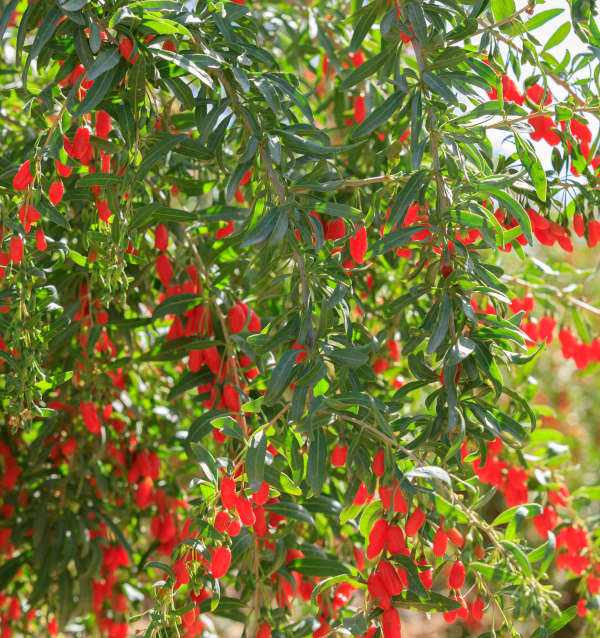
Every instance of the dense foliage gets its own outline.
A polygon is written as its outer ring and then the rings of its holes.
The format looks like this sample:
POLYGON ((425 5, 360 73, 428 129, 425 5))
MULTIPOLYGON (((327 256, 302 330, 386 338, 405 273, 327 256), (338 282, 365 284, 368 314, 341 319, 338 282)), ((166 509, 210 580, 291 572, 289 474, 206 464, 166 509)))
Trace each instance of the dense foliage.
MULTIPOLYGON (((600 338, 590 337, 598 310, 582 289, 593 291, 592 249, 600 240, 597 201, 600 29, 590 0, 571 0, 556 10, 537 0, 436 0, 273 2, 10 0, 0 10, 0 367, 0 635, 211 636, 224 622, 238 635, 286 637, 345 635, 397 638, 407 609, 439 615, 461 635, 501 636, 598 635, 600 599, 599 481, 592 466, 578 472, 575 464, 598 460, 563 427, 569 396, 556 380, 585 384, 600 362, 600 338), (584 53, 558 52, 569 34, 580 39, 584 53)), ((587 417, 594 426, 593 399, 587 417)))

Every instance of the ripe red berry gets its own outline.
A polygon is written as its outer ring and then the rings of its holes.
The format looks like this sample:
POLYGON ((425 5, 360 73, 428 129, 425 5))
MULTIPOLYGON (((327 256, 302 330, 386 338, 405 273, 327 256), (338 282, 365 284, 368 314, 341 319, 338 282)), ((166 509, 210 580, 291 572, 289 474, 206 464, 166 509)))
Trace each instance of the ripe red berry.
POLYGON ((471 613, 473 617, 476 621, 481 621, 483 617, 484 608, 485 604, 483 600, 478 597, 473 603, 471 609, 471 613))
POLYGON ((57 172, 61 177, 65 178, 69 177, 72 173, 72 169, 58 161, 55 161, 55 164, 57 172))
POLYGON ((348 451, 348 447, 345 445, 336 444, 333 449, 331 457, 331 462, 333 467, 341 467, 345 465, 348 451))
POLYGON ((47 243, 46 238, 44 232, 40 229, 39 228, 36 232, 36 246, 39 251, 45 251, 47 247, 47 243))
POLYGON ((88 402, 80 402, 80 410, 84 423, 90 432, 95 435, 99 435, 101 430, 101 426, 97 411, 93 403, 88 401, 88 402))
POLYGON ((163 251, 167 250, 169 239, 168 231, 166 227, 162 223, 157 226, 155 233, 155 248, 160 251, 163 251))
POLYGON ((240 521, 236 518, 234 518, 229 525, 228 529, 227 527, 227 532, 231 537, 235 537, 239 534, 241 530, 241 526, 240 521))
POLYGON ((230 477, 224 476, 221 481, 221 485, 220 494, 221 502, 226 509, 230 511, 234 510, 236 506, 236 490, 235 481, 230 477))
POLYGON ((385 519, 380 518, 374 524, 369 536, 369 544, 366 552, 367 558, 371 560, 377 556, 382 552, 385 545, 387 531, 389 526, 385 519))
POLYGON ((264 505, 267 501, 269 497, 269 484, 263 481, 261 487, 252 495, 252 499, 255 504, 260 505, 264 505))
POLYGON ((240 496, 236 498, 236 510, 239 516, 241 523, 246 526, 252 526, 256 522, 256 518, 252 507, 252 503, 245 498, 240 496))
POLYGON ((270 625, 265 621, 261 625, 257 633, 257 634, 256 638, 270 638, 271 636, 272 630, 270 625))
POLYGON ((111 119, 109 114, 102 110, 98 110, 96 113, 95 124, 96 122, 96 133, 98 137, 102 138, 106 138, 111 129, 111 119))
POLYGON ((229 327, 232 333, 235 334, 243 330, 246 322, 247 314, 247 308, 245 312, 244 305, 241 305, 239 301, 237 304, 232 307, 229 311, 228 316, 228 321, 229 327))
POLYGON ((407 521, 405 527, 405 532, 407 536, 411 536, 416 535, 425 520, 425 515, 423 511, 418 508, 410 515, 407 521))
POLYGON ((54 205, 58 204, 62 199, 64 192, 64 187, 63 182, 59 180, 52 183, 49 190, 49 198, 50 202, 54 205))
POLYGON ((447 535, 449 540, 457 547, 462 548, 464 544, 464 537, 457 528, 452 528, 447 531, 447 535))
POLYGON ((400 554, 404 554, 407 549, 404 534, 401 527, 397 526, 388 526, 386 533, 385 545, 388 551, 391 555, 400 554))
POLYGON ((18 236, 13 236, 10 240, 10 253, 11 259, 14 264, 18 264, 22 259, 24 246, 22 238, 18 236))
POLYGON ((401 514, 406 514, 408 511, 408 504, 404 495, 402 491, 399 487, 396 487, 393 497, 393 501, 394 511, 401 514))
POLYGON ((215 579, 219 579, 226 575, 231 562, 231 551, 226 547, 218 547, 213 554, 210 571, 212 575, 215 579))
POLYGON ((446 550, 448 538, 441 525, 434 537, 433 546, 433 550, 434 556, 439 558, 443 556, 446 550))
POLYGON ((462 586, 464 582, 466 575, 466 571, 464 566, 462 562, 458 559, 451 567, 448 580, 448 584, 450 589, 459 590, 462 586))
POLYGON ((380 477, 384 474, 385 468, 385 458, 384 449, 380 449, 376 454, 373 460, 372 467, 373 471, 376 476, 380 477))
POLYGON ((363 225, 350 239, 350 252, 352 257, 357 264, 360 264, 364 263, 364 258, 368 248, 366 228, 363 225))
POLYGON ((404 588, 403 584, 396 570, 392 564, 387 561, 381 560, 378 566, 377 571, 390 595, 393 596, 400 595, 404 588))
POLYGON ((391 604, 391 597, 381 577, 377 572, 372 572, 368 578, 367 583, 367 587, 370 596, 373 601, 377 601, 377 606, 383 609, 388 609, 391 604))
POLYGON ((172 278, 174 273, 173 268, 170 261, 167 256, 163 253, 158 257, 156 261, 156 265, 157 273, 163 285, 166 287, 168 286, 172 278))
POLYGON ((227 528, 230 522, 229 515, 227 511, 220 511, 216 516, 214 525, 215 529, 221 533, 223 533, 227 528))
POLYGON ((391 607, 385 611, 382 616, 382 622, 383 638, 401 638, 401 624, 398 612, 395 608, 391 607))
POLYGON ((30 161, 26 160, 20 167, 13 179, 13 189, 20 191, 25 190, 33 180, 34 178, 30 171, 30 161))
POLYGON ((74 136, 73 143, 73 153, 74 157, 80 159, 85 157, 88 151, 89 142, 90 138, 90 130, 86 127, 79 127, 76 131, 74 136))

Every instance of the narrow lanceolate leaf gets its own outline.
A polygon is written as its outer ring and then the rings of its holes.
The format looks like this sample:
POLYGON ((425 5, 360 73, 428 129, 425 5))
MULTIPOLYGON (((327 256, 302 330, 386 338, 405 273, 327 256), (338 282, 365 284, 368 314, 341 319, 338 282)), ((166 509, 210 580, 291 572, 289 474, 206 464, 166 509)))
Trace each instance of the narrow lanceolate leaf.
POLYGON ((418 171, 412 175, 398 193, 390 209, 389 226, 392 228, 403 223, 407 211, 409 207, 413 202, 417 195, 425 180, 426 171, 418 171))
POLYGON ((101 75, 117 65, 121 58, 120 52, 116 46, 115 48, 108 49, 102 52, 96 59, 88 71, 86 80, 94 80, 101 75))
POLYGON ((38 29, 22 73, 23 84, 27 86, 27 78, 28 72, 31 62, 38 57, 42 49, 54 34, 57 25, 62 16, 62 12, 54 5, 44 17, 42 22, 38 29))
POLYGON ((507 20, 516 13, 516 9, 515 0, 491 0, 491 6, 494 19, 497 22, 501 22, 507 20))
POLYGON ((371 112, 359 126, 355 130, 353 135, 358 138, 363 137, 369 134, 389 120, 401 105, 405 97, 405 93, 401 91, 397 91, 388 97, 384 102, 371 112))
POLYGON ((189 310, 201 304, 203 300, 203 296, 192 293, 181 293, 170 296, 160 303, 154 310, 152 315, 154 319, 161 318, 168 315, 180 315, 189 310))
POLYGON ((312 490, 315 495, 320 494, 325 481, 327 465, 327 441, 322 430, 319 426, 314 433, 314 437, 310 444, 309 450, 306 479, 312 490))
POLYGON ((441 344, 447 334, 450 318, 451 303, 447 293, 445 291, 438 305, 439 307, 437 317, 433 327, 432 333, 427 345, 426 352, 429 354, 433 354, 441 344))
POLYGON ((267 446, 267 437, 264 430, 258 430, 251 438, 248 445, 248 450, 246 456, 245 466, 249 484, 251 489, 255 491, 259 489, 263 482, 265 461, 267 446))
POLYGON ((153 49, 152 51, 153 55, 167 60, 178 66, 210 88, 214 88, 213 82, 210 76, 201 68, 190 59, 175 52, 159 49, 153 49))
POLYGON ((264 396, 264 405, 272 405, 278 399, 290 383, 293 373, 293 369, 297 356, 297 351, 288 351, 281 356, 277 364, 271 373, 267 387, 264 396))
POLYGON ((521 228, 530 246, 533 242, 531 220, 521 204, 511 196, 504 192, 499 190, 494 190, 489 193, 497 200, 500 207, 505 210, 513 216, 521 228))
POLYGON ((381 69, 381 67, 390 56, 391 48, 385 50, 378 54, 370 58, 347 74, 340 83, 339 88, 341 90, 347 90, 358 84, 381 69))
POLYGON ((107 93, 113 88, 116 75, 117 68, 113 67, 98 77, 88 91, 73 113, 73 117, 79 117, 91 111, 98 106, 107 93))
POLYGON ((163 160, 169 151, 170 151, 182 141, 188 137, 184 134, 166 134, 148 149, 146 149, 142 160, 135 175, 134 183, 139 184, 150 170, 161 160, 163 160))

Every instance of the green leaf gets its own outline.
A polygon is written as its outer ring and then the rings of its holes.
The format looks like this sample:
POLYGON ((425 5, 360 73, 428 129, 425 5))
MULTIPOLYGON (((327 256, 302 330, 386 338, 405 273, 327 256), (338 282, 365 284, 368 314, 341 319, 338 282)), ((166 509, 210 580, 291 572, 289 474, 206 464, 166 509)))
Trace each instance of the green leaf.
POLYGON ((516 220, 523 232, 529 244, 533 244, 532 230, 530 218, 520 203, 518 202, 511 196, 506 193, 499 190, 492 190, 488 193, 498 200, 499 206, 511 214, 516 220))
POLYGON ((449 350, 445 359, 445 365, 456 365, 462 361, 472 353, 475 349, 475 343, 467 337, 462 334, 449 350))
POLYGON ((167 154, 177 145, 187 138, 187 134, 169 134, 165 134, 146 151, 134 177, 134 183, 138 184, 142 182, 146 175, 160 160, 164 160, 167 154))
POLYGON ((546 51, 556 46, 562 42, 569 35, 571 28, 571 22, 566 22, 557 29, 549 39, 544 47, 543 51, 546 51))
POLYGON ((18 556, 4 561, 0 568, 0 590, 5 591, 12 580, 14 578, 24 562, 22 556, 18 556))
POLYGON ((509 18, 516 13, 515 0, 491 0, 491 7, 495 22, 501 22, 509 18))
POLYGON ((450 319, 451 303, 447 293, 444 290, 441 300, 438 305, 439 306, 435 323, 431 332, 431 336, 427 344, 426 351, 430 355, 437 351, 437 350, 443 341, 447 333, 450 319))
POLYGON ((216 485, 218 484, 218 472, 215 460, 210 452, 198 442, 191 442, 190 445, 193 454, 201 469, 209 481, 216 485))
POLYGON ((497 516, 491 524, 492 527, 498 526, 510 522, 514 517, 517 511, 523 511, 527 512, 527 517, 529 517, 540 514, 542 510, 541 504, 533 503, 515 506, 506 510, 497 516))
POLYGON ((504 547, 514 556, 520 567, 523 574, 526 578, 530 578, 533 575, 530 563, 522 549, 515 544, 508 540, 504 539, 500 541, 503 547, 504 547))
POLYGON ((116 66, 119 62, 121 58, 118 48, 113 47, 102 52, 96 59, 88 71, 86 80, 94 80, 101 75, 116 66))
POLYGON ((281 515, 288 519, 304 522, 316 528, 316 523, 312 515, 302 505, 289 501, 279 501, 281 502, 266 504, 264 507, 265 510, 281 515))
POLYGON ((392 49, 386 49, 378 54, 365 60, 362 64, 355 68, 350 72, 345 75, 339 85, 339 90, 346 90, 351 88, 358 84, 381 69, 381 68, 390 56, 392 49))
MULTIPOLYGON (((165 59, 186 71, 211 89, 214 89, 214 83, 209 75, 189 58, 178 53, 161 49, 152 48, 152 53, 155 57, 159 57, 165 59)), ((215 59, 215 66, 218 66, 218 64, 215 59)))
POLYGON ((36 34, 30 51, 23 69, 22 76, 23 84, 27 86, 27 76, 30 65, 32 61, 38 58, 42 49, 54 34, 57 25, 63 14, 58 7, 52 6, 44 17, 42 22, 37 28, 36 34))
POLYGON ((422 78, 429 88, 440 96, 445 100, 453 104, 459 102, 454 94, 440 77, 431 72, 427 71, 423 73, 422 78))
POLYGON ((342 349, 328 348, 324 351, 326 356, 334 362, 340 365, 352 368, 357 368, 363 366, 368 361, 369 355, 367 351, 359 349, 355 347, 340 348, 342 349))
POLYGON ((418 41, 424 46, 427 42, 427 27, 423 10, 421 4, 413 1, 408 4, 408 13, 418 41))
POLYGON ((245 464, 246 471, 250 487, 253 491, 257 491, 262 485, 264 477, 264 470, 267 447, 267 438, 264 428, 255 432, 252 436, 249 441, 245 464))
POLYGON ((87 92, 85 96, 73 113, 73 117, 77 118, 93 110, 102 100, 105 96, 113 87, 116 76, 117 67, 113 67, 97 78, 87 92))
POLYGON ((287 564, 287 569, 291 571, 295 571, 305 576, 312 577, 329 577, 344 574, 352 574, 352 570, 346 565, 336 560, 316 557, 310 557, 296 559, 287 564))
POLYGON ((531 31, 545 24, 545 23, 563 13, 563 9, 559 8, 554 9, 550 9, 537 13, 526 22, 524 26, 527 31, 531 31))
POLYGON ((565 610, 558 618, 554 618, 543 625, 543 630, 540 626, 529 638, 544 638, 544 636, 548 636, 560 630, 561 629, 575 618, 577 614, 577 606, 573 605, 565 610))
POLYGON ((391 228, 402 225, 405 216, 408 209, 415 199, 425 180, 426 175, 425 171, 418 171, 410 176, 407 182, 396 196, 390 210, 390 215, 388 225, 391 228))
POLYGON ((169 315, 180 315, 189 310, 201 304, 204 300, 203 296, 192 293, 180 293, 168 297, 155 308, 152 315, 154 320, 169 315))
POLYGON ((283 393, 288 386, 293 376, 293 370, 298 353, 293 350, 284 353, 280 358, 275 367, 272 371, 268 382, 264 397, 264 406, 272 405, 283 393))
POLYGON ((312 490, 315 496, 320 495, 326 477, 327 463, 327 444, 325 435, 319 426, 314 433, 314 437, 310 444, 308 457, 308 461, 306 475, 306 479, 312 490))
POLYGON ((403 102, 406 94, 402 91, 397 91, 391 95, 380 105, 376 108, 367 116, 363 122, 359 124, 353 132, 353 137, 359 138, 367 136, 390 119, 403 102))

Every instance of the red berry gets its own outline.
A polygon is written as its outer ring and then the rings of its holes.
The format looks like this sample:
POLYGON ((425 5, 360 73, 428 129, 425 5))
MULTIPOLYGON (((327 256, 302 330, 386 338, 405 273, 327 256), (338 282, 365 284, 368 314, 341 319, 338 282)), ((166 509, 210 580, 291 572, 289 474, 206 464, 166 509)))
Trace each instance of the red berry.
POLYGON ((368 248, 366 228, 362 226, 350 239, 350 252, 352 257, 357 264, 361 264, 364 262, 364 258, 368 248))
POLYGON ((333 449, 331 457, 331 462, 333 467, 341 467, 345 465, 348 451, 348 447, 345 445, 336 444, 333 449))
POLYGON ((160 251, 164 251, 167 250, 169 239, 168 231, 164 224, 159 224, 155 231, 155 248, 160 251))
POLYGON ((39 251, 45 251, 47 247, 46 237, 45 236, 44 232, 40 229, 39 228, 36 232, 36 246, 39 251))
POLYGON ((380 518, 374 524, 369 536, 369 543, 366 554, 368 559, 372 559, 379 555, 382 552, 385 545, 387 531, 389 526, 385 519, 380 518))
POLYGON ((64 187, 63 182, 59 180, 52 183, 49 190, 49 198, 50 202, 54 205, 58 204, 62 199, 64 192, 64 187))
POLYGON ((235 482, 232 478, 224 476, 221 481, 221 487, 220 494, 221 502, 226 509, 230 511, 234 510, 236 506, 236 489, 235 482))
POLYGON ((411 515, 407 521, 405 527, 405 532, 407 536, 411 536, 416 535, 425 520, 425 515, 423 511, 417 508, 411 515))
POLYGON ((388 552, 392 555, 405 553, 407 548, 403 530, 398 526, 389 526, 387 530, 385 542, 388 552))
POLYGON ((446 550, 448 538, 441 525, 434 537, 433 546, 433 550, 434 556, 439 558, 443 556, 446 550))
POLYGON ((119 49, 121 54, 126 60, 132 64, 137 60, 139 54, 136 54, 132 60, 131 56, 133 49, 133 41, 129 38, 125 38, 120 42, 119 49))
POLYGON ((26 189, 33 180, 34 178, 30 171, 30 161, 26 160, 20 167, 13 179, 13 186, 16 190, 21 191, 26 189))
POLYGON ((230 522, 229 515, 227 511, 220 511, 216 516, 214 526, 220 533, 223 533, 227 528, 230 522))
POLYGON ((458 559, 452 566, 449 574, 448 583, 450 589, 459 590, 462 586, 464 582, 466 575, 466 571, 464 566, 462 562, 458 559))
POLYGON ((382 560, 379 564, 377 570, 387 590, 391 596, 400 595, 404 588, 403 584, 395 568, 388 561, 382 560))
POLYGON ((11 259, 14 264, 18 264, 21 260, 23 256, 23 252, 24 246, 22 238, 18 236, 13 236, 10 240, 10 253, 11 259))
POLYGON ((376 476, 380 477, 384 474, 385 468, 385 460, 384 449, 380 449, 376 454, 373 460, 372 467, 373 471, 376 476))
POLYGON ((213 554, 210 571, 212 575, 216 580, 222 578, 228 571, 231 561, 231 551, 226 547, 218 547, 213 554))
POLYGON ((382 620, 383 638, 401 638, 401 624, 398 612, 395 608, 391 607, 385 611, 382 616, 382 620))

